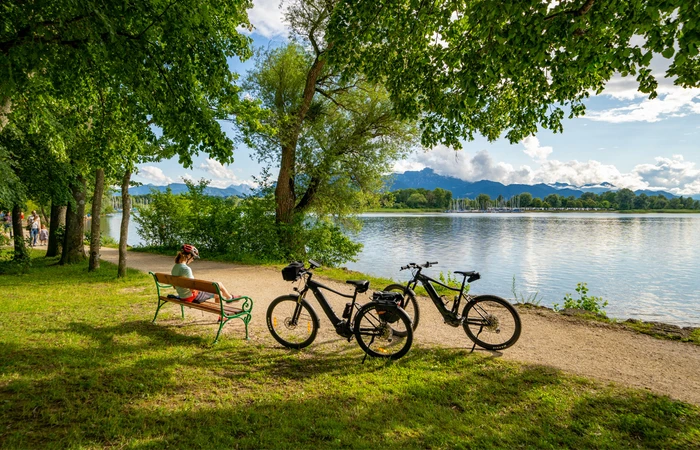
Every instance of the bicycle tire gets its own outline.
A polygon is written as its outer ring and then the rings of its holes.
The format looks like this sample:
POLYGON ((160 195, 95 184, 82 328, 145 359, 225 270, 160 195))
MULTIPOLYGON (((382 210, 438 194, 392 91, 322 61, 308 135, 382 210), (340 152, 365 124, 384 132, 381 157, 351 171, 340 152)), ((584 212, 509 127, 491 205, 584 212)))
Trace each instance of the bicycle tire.
MULTIPOLYGON (((399 292, 403 294, 404 298, 400 306, 404 310, 411 320, 413 330, 416 330, 420 317, 419 305, 414 293, 404 285, 398 284, 392 284, 383 289, 383 291, 399 292)), ((401 336, 400 331, 395 331, 397 335, 401 336)))
POLYGON ((315 340, 319 326, 319 319, 313 307, 304 299, 299 300, 298 296, 292 295, 286 295, 277 298, 271 302, 267 310, 266 317, 267 326, 274 339, 285 347, 297 349, 305 348, 315 340), (296 317, 296 323, 292 323, 293 317, 296 317), (303 319, 303 323, 300 323, 300 319, 303 319))
POLYGON ((465 306, 462 313, 463 327, 468 337, 475 343, 481 347, 490 350, 501 350, 509 348, 517 342, 521 333, 521 321, 519 315, 513 306, 506 300, 500 297, 492 295, 481 295, 471 299, 465 306), (499 337, 503 331, 503 338, 499 337))
POLYGON ((370 302, 362 307, 355 316, 354 323, 354 335, 361 349, 368 355, 374 357, 388 358, 394 360, 401 358, 409 351, 413 340, 413 332, 409 316, 401 308, 381 305, 375 302, 370 302), (376 310, 379 305, 383 309, 392 308, 392 313, 398 314, 399 319, 391 325, 380 318, 380 314, 376 310), (401 336, 394 331, 394 327, 402 327, 405 333, 401 336))

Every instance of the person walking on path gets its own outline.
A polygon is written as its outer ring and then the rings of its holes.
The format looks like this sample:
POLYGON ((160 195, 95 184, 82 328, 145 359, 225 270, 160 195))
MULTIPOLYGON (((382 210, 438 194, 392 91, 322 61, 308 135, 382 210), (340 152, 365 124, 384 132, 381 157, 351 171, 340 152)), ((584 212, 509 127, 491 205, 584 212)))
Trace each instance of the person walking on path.
POLYGON ((41 222, 39 217, 36 211, 32 211, 32 214, 28 220, 30 225, 30 235, 31 239, 30 246, 34 248, 37 244, 37 240, 39 235, 39 231, 41 227, 41 222))
POLYGON ((47 245, 48 237, 48 231, 45 224, 41 224, 41 228, 39 232, 39 235, 40 245, 47 245))
POLYGON ((12 226, 12 218, 11 213, 12 212, 8 211, 4 213, 2 214, 4 214, 2 219, 3 221, 4 232, 9 234, 10 239, 14 238, 13 237, 12 226))

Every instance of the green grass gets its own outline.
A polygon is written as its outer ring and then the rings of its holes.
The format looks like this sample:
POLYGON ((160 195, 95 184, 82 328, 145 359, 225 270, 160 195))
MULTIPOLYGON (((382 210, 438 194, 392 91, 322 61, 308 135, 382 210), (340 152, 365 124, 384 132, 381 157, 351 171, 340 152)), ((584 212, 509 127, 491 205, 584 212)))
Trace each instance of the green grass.
MULTIPOLYGON (((114 279, 115 268, 106 262, 98 273, 88 273, 85 265, 60 267, 51 259, 35 258, 30 275, 1 275, 0 330, 0 448, 195 448, 591 448, 696 448, 700 440, 700 409, 645 392, 595 383, 544 367, 520 365, 465 351, 413 348, 405 358, 393 363, 374 359, 360 365, 362 353, 353 346, 343 352, 303 351, 290 351, 276 347, 266 334, 255 341, 246 342, 240 321, 226 326, 231 330, 216 347, 210 345, 215 333, 214 321, 180 321, 177 307, 166 306, 157 324, 150 324, 155 308, 155 291, 149 276, 130 270, 126 281, 114 279)), ((255 322, 261 323, 264 311, 254 311, 255 322)))

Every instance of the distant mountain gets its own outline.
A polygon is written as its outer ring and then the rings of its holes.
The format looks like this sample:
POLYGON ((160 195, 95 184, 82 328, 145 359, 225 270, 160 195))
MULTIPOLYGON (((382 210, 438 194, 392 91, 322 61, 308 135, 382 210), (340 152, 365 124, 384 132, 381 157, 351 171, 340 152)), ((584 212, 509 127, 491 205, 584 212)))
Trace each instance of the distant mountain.
MULTIPOLYGON (((254 192, 248 185, 242 184, 240 185, 232 185, 226 188, 219 188, 208 186, 205 188, 204 193, 211 196, 224 197, 229 197, 233 196, 240 197, 250 195, 254 192)), ((161 192, 165 192, 168 187, 176 194, 187 192, 187 185, 183 183, 173 183, 166 186, 158 186, 150 184, 132 187, 128 190, 131 195, 147 195, 153 190, 161 192)), ((121 195, 119 191, 114 192, 115 196, 121 195)))
MULTIPOLYGON (((395 174, 387 179, 387 186, 390 190, 422 188, 432 190, 438 187, 451 191, 454 198, 473 198, 482 193, 489 195, 492 199, 502 195, 505 199, 528 191, 533 197, 543 198, 551 194, 556 194, 566 197, 573 196, 578 198, 585 192, 593 192, 597 194, 612 190, 619 189, 610 183, 591 184, 582 186, 575 186, 563 183, 546 184, 542 183, 533 185, 521 184, 515 184, 505 185, 499 182, 485 180, 470 182, 451 177, 436 174, 432 168, 426 168, 420 171, 407 171, 402 174, 395 174)), ((661 194, 669 198, 676 197, 672 194, 664 191, 637 190, 635 194, 657 195, 661 194)))

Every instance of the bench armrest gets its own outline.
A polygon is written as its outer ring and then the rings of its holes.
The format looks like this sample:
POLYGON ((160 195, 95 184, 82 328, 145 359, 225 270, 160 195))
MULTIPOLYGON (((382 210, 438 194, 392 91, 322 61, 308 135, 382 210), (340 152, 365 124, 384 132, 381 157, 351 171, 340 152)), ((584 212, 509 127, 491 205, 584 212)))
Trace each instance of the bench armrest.
POLYGON ((237 297, 234 297, 230 299, 221 299, 227 303, 238 302, 243 300, 243 303, 241 305, 241 309, 245 311, 250 312, 252 309, 253 304, 253 300, 250 297, 246 296, 241 296, 237 297))

